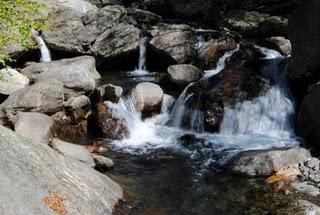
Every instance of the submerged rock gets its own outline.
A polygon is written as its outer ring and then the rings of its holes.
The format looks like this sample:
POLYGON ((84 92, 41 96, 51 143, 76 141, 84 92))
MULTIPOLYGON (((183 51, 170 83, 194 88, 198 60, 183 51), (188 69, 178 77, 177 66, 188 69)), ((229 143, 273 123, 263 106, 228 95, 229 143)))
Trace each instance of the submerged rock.
POLYGON ((54 122, 52 118, 44 114, 28 112, 28 113, 21 112, 17 114, 17 118, 15 123, 14 126, 15 132, 20 135, 27 138, 31 141, 35 143, 42 143, 46 144, 49 143, 52 134, 51 130, 53 127, 54 122))
POLYGON ((298 191, 315 197, 319 195, 320 195, 320 190, 312 185, 309 184, 305 182, 294 182, 296 183, 292 183, 291 186, 298 191))
POLYGON ((131 92, 131 96, 133 103, 135 106, 136 111, 141 112, 149 113, 153 111, 160 110, 164 94, 164 93, 160 86, 157 85, 149 82, 142 82, 144 83, 139 83, 131 92))
POLYGON ((7 68, 9 69, 1 69, 0 72, 0 94, 8 95, 12 93, 25 87, 29 86, 30 80, 25 76, 21 74, 17 71, 13 69, 7 68))
POLYGON ((24 88, 13 93, 9 96, 7 100, 0 105, 0 108, 7 112, 11 112, 16 113, 17 111, 32 112, 38 112, 50 114, 60 111, 63 107, 64 94, 63 89, 63 83, 55 79, 50 79, 46 80, 43 80, 31 86, 24 88))
POLYGON ((264 151, 255 151, 243 152, 238 155, 231 161, 230 166, 231 171, 235 173, 248 175, 249 176, 267 176, 271 175, 275 172, 277 172, 286 167, 291 166, 296 166, 312 157, 309 151, 303 148, 295 147, 296 148, 284 149, 276 149, 264 151))
POLYGON ((297 205, 298 209, 297 213, 294 214, 298 215, 319 215, 320 213, 320 207, 308 201, 304 200, 298 200, 297 205))
POLYGON ((234 39, 229 37, 218 37, 220 38, 210 40, 201 45, 201 46, 198 52, 198 59, 199 57, 201 67, 205 69, 213 69, 221 56, 225 53, 232 50, 236 49, 237 45, 234 39))
POLYGON ((71 89, 82 91, 89 91, 94 89, 96 84, 96 80, 100 79, 101 75, 97 72, 95 64, 95 59, 90 56, 75 57, 77 58, 64 59, 56 61, 41 63, 33 63, 24 68, 21 72, 36 82, 49 79, 56 79, 62 82, 65 87, 71 89))
POLYGON ((27 140, 8 129, 0 126, 0 165, 2 182, 0 186, 1 192, 7 194, 0 197, 0 214, 53 214, 53 211, 46 205, 42 203, 45 198, 53 193, 59 196, 63 199, 63 204, 64 208, 68 214, 93 214, 102 215, 109 214, 111 215, 114 207, 123 195, 121 187, 106 176, 99 173, 87 165, 83 163, 65 156, 56 152, 48 146, 44 144, 37 144, 27 140))
POLYGON ((192 82, 196 81, 200 79, 202 75, 202 73, 200 69, 192 65, 188 64, 181 64, 177 65, 173 65, 168 68, 168 72, 170 80, 178 85, 185 86, 192 82))
POLYGON ((53 139, 51 142, 51 146, 56 150, 66 156, 82 162, 92 167, 96 166, 95 165, 95 163, 91 154, 85 146, 83 146, 62 141, 58 139, 53 139))
POLYGON ((154 26, 150 31, 153 37, 149 44, 153 45, 156 48, 162 50, 168 54, 180 64, 189 63, 193 62, 196 56, 196 50, 195 46, 196 42, 196 37, 195 33, 192 28, 186 25, 176 25, 160 24, 162 25, 154 26))

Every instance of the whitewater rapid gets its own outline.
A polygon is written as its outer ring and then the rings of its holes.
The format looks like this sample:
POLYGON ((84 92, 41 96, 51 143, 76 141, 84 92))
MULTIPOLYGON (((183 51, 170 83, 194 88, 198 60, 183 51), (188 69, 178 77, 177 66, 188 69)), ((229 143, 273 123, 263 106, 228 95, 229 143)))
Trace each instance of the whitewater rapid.
MULTIPOLYGON (((225 113, 219 133, 205 133, 203 127, 203 115, 200 111, 194 110, 186 109, 185 103, 193 95, 188 93, 188 89, 192 84, 186 87, 176 102, 173 98, 163 103, 161 113, 151 118, 142 121, 140 113, 136 112, 130 98, 124 98, 117 104, 108 103, 112 110, 113 115, 123 120, 129 129, 129 136, 127 139, 114 141, 110 144, 117 150, 134 154, 141 154, 153 152, 158 149, 165 149, 176 150, 185 153, 190 154, 191 158, 199 156, 199 150, 203 153, 210 154, 219 154, 220 159, 213 159, 210 155, 207 163, 225 161, 234 155, 242 151, 270 149, 276 147, 287 147, 297 145, 298 142, 294 134, 291 121, 294 111, 294 105, 290 98, 288 90, 282 78, 274 78, 275 83, 268 92, 253 100, 239 103, 233 108, 225 107, 225 113), (182 145, 180 138, 186 135, 190 135, 197 141, 201 142, 202 148, 194 149, 187 148, 182 145), (182 129, 182 122, 183 114, 189 111, 191 130, 182 129)), ((269 62, 263 70, 272 71, 271 75, 278 77, 278 64, 283 57, 276 51, 256 46, 266 55, 264 59, 269 62)), ((223 55, 219 61, 221 64, 216 71, 206 74, 214 75, 223 69, 225 59, 235 51, 223 55)))

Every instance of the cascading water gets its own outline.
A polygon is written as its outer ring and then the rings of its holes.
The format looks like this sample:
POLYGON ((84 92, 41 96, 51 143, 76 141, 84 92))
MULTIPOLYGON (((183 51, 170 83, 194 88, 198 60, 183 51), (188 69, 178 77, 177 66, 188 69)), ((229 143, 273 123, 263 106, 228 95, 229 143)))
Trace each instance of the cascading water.
POLYGON ((149 40, 149 38, 147 37, 143 37, 140 42, 139 53, 139 59, 138 68, 131 72, 130 74, 134 76, 143 76, 150 75, 148 71, 146 69, 146 47, 149 40))
MULTIPOLYGON (((249 101, 237 104, 234 108, 226 108, 224 117, 220 133, 206 133, 203 129, 203 113, 198 110, 194 110, 186 107, 185 104, 193 95, 189 90, 193 83, 186 87, 178 99, 170 112, 173 100, 164 102, 161 113, 151 118, 143 120, 140 114, 135 111, 130 98, 122 101, 118 104, 108 104, 111 108, 114 115, 125 122, 128 126, 130 135, 127 139, 111 142, 115 149, 131 153, 146 153, 154 151, 161 148, 172 149, 189 154, 194 159, 205 159, 204 164, 209 164, 213 162, 223 163, 238 152, 249 150, 258 150, 267 149, 275 147, 284 147, 296 145, 297 141, 292 131, 290 121, 294 110, 293 105, 289 98, 289 96, 284 80, 278 77, 279 60, 280 54, 272 50, 260 48, 262 52, 266 55, 265 60, 267 63, 262 72, 271 71, 272 78, 275 84, 268 92, 252 101, 249 101), (181 138, 186 135, 190 135, 196 138, 195 144, 201 145, 196 149, 185 148, 181 143, 181 138), (182 129, 187 122, 187 129, 182 129)), ((221 62, 225 60, 226 56, 223 56, 221 62)))
POLYGON ((225 53, 218 61, 215 69, 203 71, 205 72, 205 74, 203 78, 209 78, 217 74, 222 71, 225 67, 225 62, 227 58, 228 58, 237 51, 239 50, 239 45, 237 45, 237 48, 228 52, 225 53))
POLYGON ((264 67, 262 72, 268 74, 275 84, 263 95, 251 101, 247 101, 242 103, 238 103, 234 108, 225 108, 225 112, 223 121, 221 125, 220 134, 231 134, 235 135, 244 134, 267 134, 276 137, 285 139, 293 136, 292 119, 294 112, 294 105, 290 99, 285 80, 281 75, 281 71, 277 69, 282 58, 281 54, 275 51, 256 46, 265 55, 264 59, 268 59, 270 61, 264 67))
POLYGON ((50 51, 47 46, 43 39, 35 29, 31 29, 31 32, 33 37, 37 43, 39 48, 40 48, 41 56, 40 61, 43 62, 50 62, 51 60, 51 56, 50 51))

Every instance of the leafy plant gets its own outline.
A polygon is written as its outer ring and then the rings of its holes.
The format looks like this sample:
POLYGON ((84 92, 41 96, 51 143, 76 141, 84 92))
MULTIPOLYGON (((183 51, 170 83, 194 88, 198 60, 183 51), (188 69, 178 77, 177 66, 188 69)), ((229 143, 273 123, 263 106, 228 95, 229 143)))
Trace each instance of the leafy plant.
MULTIPOLYGON (((6 47, 11 44, 18 44, 24 48, 33 48, 33 44, 31 38, 31 34, 30 29, 31 27, 36 29, 41 30, 45 28, 44 21, 46 17, 41 13, 41 9, 45 6, 34 1, 28 0, 0 0, 0 50, 2 50, 6 47)), ((0 51, 0 67, 6 66, 6 63, 10 61, 10 58, 2 51, 0 51)))

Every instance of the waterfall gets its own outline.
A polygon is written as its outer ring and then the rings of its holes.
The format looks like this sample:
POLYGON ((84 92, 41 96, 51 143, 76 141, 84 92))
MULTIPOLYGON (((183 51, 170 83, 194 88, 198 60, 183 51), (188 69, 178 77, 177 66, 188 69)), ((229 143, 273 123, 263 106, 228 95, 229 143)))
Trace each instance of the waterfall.
POLYGON ((204 115, 202 111, 195 109, 190 108, 186 106, 187 101, 194 95, 193 93, 189 93, 188 90, 196 83, 190 83, 184 90, 179 97, 174 106, 170 116, 170 126, 172 126, 178 128, 186 127, 189 129, 200 133, 204 131, 203 121, 204 119, 204 115))
POLYGON ((220 131, 221 134, 231 134, 235 135, 244 134, 266 134, 280 138, 288 138, 293 135, 292 120, 294 112, 294 103, 290 100, 287 86, 278 68, 282 57, 281 54, 273 50, 268 49, 256 46, 265 55, 269 62, 264 67, 262 72, 269 73, 269 74, 275 83, 265 94, 251 101, 236 104, 235 108, 226 107, 224 116, 220 131))
POLYGON ((50 62, 51 60, 51 56, 50 51, 46 45, 45 41, 43 39, 35 29, 31 29, 32 36, 35 40, 36 41, 38 46, 40 49, 41 55, 40 62, 50 62))
POLYGON ((139 57, 138 68, 131 72, 131 75, 136 76, 142 76, 149 75, 149 73, 146 69, 146 49, 149 39, 148 37, 144 37, 140 40, 139 53, 139 57))
POLYGON ((225 62, 227 58, 228 58, 237 51, 239 50, 239 45, 237 45, 237 48, 228 52, 226 52, 221 58, 220 57, 218 61, 215 69, 205 71, 204 70, 205 74, 203 78, 206 79, 204 78, 209 78, 217 74, 222 71, 225 67, 225 62))

